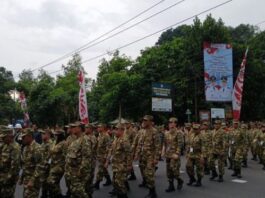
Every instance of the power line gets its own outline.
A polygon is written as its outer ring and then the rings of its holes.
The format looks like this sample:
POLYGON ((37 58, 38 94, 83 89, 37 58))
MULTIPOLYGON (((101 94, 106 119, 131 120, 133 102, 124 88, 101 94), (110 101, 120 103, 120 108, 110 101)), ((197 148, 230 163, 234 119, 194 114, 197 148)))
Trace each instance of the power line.
POLYGON ((264 23, 265 23, 265 20, 260 22, 256 24, 255 25, 255 26, 259 26, 264 23))
MULTIPOLYGON (((234 0, 229 0, 222 3, 218 4, 217 5, 200 12, 190 17, 184 19, 174 24, 162 29, 155 32, 151 34, 145 36, 141 38, 126 44, 117 48, 111 51, 114 51, 122 49, 134 44, 143 40, 159 33, 165 31, 178 25, 191 19, 206 13, 210 11, 218 8, 233 1, 234 0)), ((86 60, 81 63, 81 64, 92 61, 108 54, 110 53, 108 52, 106 52, 86 60)), ((56 73, 63 70, 63 69, 56 71, 56 73)), ((53 73, 55 73, 54 71, 53 73)))
POLYGON ((157 6, 165 1, 166 0, 161 0, 150 7, 141 12, 133 17, 122 23, 114 28, 103 34, 92 40, 78 48, 56 59, 46 64, 39 67, 33 69, 32 72, 45 67, 52 64, 64 59, 76 53, 76 51, 80 50, 85 47, 102 38, 103 37, 116 30, 128 23, 132 21, 140 16, 145 13, 157 6))
MULTIPOLYGON (((78 53, 85 50, 97 45, 118 35, 144 22, 164 12, 176 6, 185 1, 186 0, 182 0, 173 4, 158 12, 136 23, 135 23, 130 26, 115 33, 103 39, 90 45, 88 45, 85 47, 74 52, 77 53, 78 53)), ((50 65, 51 64, 47 64, 44 66, 40 67, 33 70, 31 71, 34 71, 38 69, 41 69, 50 65)))

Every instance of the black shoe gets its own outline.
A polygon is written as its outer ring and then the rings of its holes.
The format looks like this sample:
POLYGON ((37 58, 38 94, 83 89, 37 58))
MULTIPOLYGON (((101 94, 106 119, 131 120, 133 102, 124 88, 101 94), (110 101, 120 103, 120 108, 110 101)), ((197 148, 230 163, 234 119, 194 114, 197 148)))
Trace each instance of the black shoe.
POLYGON ((219 175, 218 182, 223 182, 224 180, 223 181, 223 176, 221 175, 219 175))
POLYGON ((149 194, 144 197, 146 198, 157 198, 157 194, 156 193, 155 188, 151 188, 153 189, 149 189, 149 194))
POLYGON ((127 181, 125 181, 125 184, 127 191, 131 191, 130 190, 129 182, 127 181))
POLYGON ((216 171, 214 171, 216 170, 212 171, 212 176, 208 179, 213 180, 218 176, 216 171))
POLYGON ((242 178, 241 174, 241 170, 240 169, 237 171, 238 175, 237 173, 237 178, 241 179, 242 178))
POLYGON ((197 183, 196 181, 195 187, 201 187, 202 186, 201 182, 201 178, 198 178, 197 183))
POLYGON ((100 181, 97 181, 93 186, 93 188, 97 189, 98 191, 100 187, 100 181))
POLYGON ((168 193, 171 192, 175 191, 174 183, 173 182, 169 182, 169 184, 168 188, 164 191, 168 193))
POLYGON ((128 179, 130 181, 136 180, 136 177, 133 171, 128 179))
POLYGON ((265 170, 265 166, 261 169, 265 170))
POLYGON ((186 184, 189 186, 191 186, 195 181, 196 183, 196 178, 195 180, 194 176, 190 176, 190 179, 188 183, 186 184))
POLYGON ((144 188, 147 187, 146 182, 144 179, 142 183, 138 185, 140 188, 144 188))
POLYGON ((178 182, 177 189, 180 190, 184 187, 183 186, 184 181, 180 178, 178 178, 178 182))
POLYGON ((106 176, 106 182, 102 185, 105 186, 110 186, 112 183, 109 175, 106 176))
POLYGON ((117 193, 115 189, 114 189, 108 193, 111 195, 117 195, 117 193))
POLYGON ((234 170, 233 174, 230 176, 234 177, 237 177, 238 175, 237 170, 234 170))

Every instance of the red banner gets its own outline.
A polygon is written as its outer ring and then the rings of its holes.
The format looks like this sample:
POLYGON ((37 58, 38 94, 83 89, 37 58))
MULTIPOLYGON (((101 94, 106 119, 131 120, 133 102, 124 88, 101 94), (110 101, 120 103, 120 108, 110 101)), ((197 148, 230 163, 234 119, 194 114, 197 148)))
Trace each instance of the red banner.
POLYGON ((83 122, 81 123, 87 124, 89 123, 88 114, 87 102, 86 93, 85 80, 84 71, 82 67, 80 67, 80 70, 78 75, 78 79, 80 87, 79 96, 79 112, 80 120, 83 122))
POLYGON ((234 86, 232 97, 233 114, 233 118, 236 120, 240 120, 241 108, 242 104, 242 100, 243 88, 244 80, 245 68, 247 59, 248 47, 247 49, 244 56, 243 60, 241 64, 239 73, 237 77, 237 79, 234 86))

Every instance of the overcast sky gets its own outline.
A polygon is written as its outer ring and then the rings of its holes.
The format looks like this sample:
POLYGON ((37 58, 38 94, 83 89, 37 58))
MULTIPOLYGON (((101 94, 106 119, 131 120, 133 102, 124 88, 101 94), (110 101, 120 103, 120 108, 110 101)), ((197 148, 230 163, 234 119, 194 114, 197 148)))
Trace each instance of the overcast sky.
MULTIPOLYGON (((127 20, 161 0, 55 0, 0 0, 0 66, 3 66, 12 71, 15 77, 24 69, 36 68, 49 62, 83 45, 127 20)), ((111 50, 175 23, 225 1, 226 0, 187 0, 182 3, 159 15, 113 38, 87 50, 81 53, 83 60, 91 58, 103 53, 111 50)), ((221 17, 226 25, 236 26, 242 23, 256 24, 265 20, 265 0, 233 0, 233 1, 211 12, 213 17, 217 18, 221 17)), ((133 58, 137 57, 141 49, 154 45, 160 34, 158 34, 120 51, 133 58)), ((126 27, 155 13, 180 0, 165 0, 161 4, 125 26, 126 27)), ((83 65, 87 73, 88 77, 95 78, 100 58, 83 65)), ((66 63, 69 58, 44 68, 49 72, 60 70, 62 64, 66 63)), ((260 25, 260 29, 265 30, 265 23, 260 25)), ((198 17, 203 20, 206 14, 198 17)), ((186 22, 186 24, 192 24, 191 20, 186 22)), ((33 73, 37 76, 37 71, 33 73)))

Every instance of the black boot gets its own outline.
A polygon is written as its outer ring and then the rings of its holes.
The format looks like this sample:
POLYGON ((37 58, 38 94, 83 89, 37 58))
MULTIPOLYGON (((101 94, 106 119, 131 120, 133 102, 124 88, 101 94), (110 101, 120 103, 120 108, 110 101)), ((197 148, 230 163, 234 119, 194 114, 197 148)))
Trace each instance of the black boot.
POLYGON ((262 169, 265 170, 265 164, 262 169))
POLYGON ((96 181, 94 185, 92 186, 96 189, 99 190, 100 186, 100 181, 96 181))
POLYGON ((125 184, 127 191, 131 191, 130 190, 129 182, 127 181, 125 181, 125 184))
POLYGON ((108 193, 111 195, 117 195, 117 192, 115 188, 113 188, 113 190, 108 193))
POLYGON ((218 182, 223 182, 224 180, 223 181, 223 176, 221 175, 219 175, 218 182))
POLYGON ((200 177, 199 176, 195 185, 197 187, 201 187, 202 186, 201 181, 202 178, 200 177))
POLYGON ((212 173, 212 177, 211 175, 210 180, 214 180, 218 175, 215 169, 214 171, 213 169, 212 173))
POLYGON ((232 175, 230 176, 234 177, 237 177, 238 176, 238 172, 237 169, 234 169, 234 171, 232 175))
POLYGON ((241 173, 241 169, 238 169, 237 174, 237 178, 240 178, 238 179, 242 178, 241 173))
POLYGON ((106 181, 103 185, 103 186, 107 186, 111 185, 112 181, 111 183, 111 179, 109 175, 107 175, 106 177, 105 175, 106 181))
POLYGON ((130 177, 127 179, 131 181, 133 180, 136 180, 136 177, 133 169, 132 169, 130 177))
POLYGON ((178 182, 177 189, 180 190, 182 189, 184 181, 180 178, 177 179, 178 182))
POLYGON ((168 188, 164 191, 167 192, 169 192, 167 193, 175 191, 174 183, 175 182, 171 181, 170 180, 168 188))
POLYGON ((186 184, 189 186, 191 186, 195 181, 196 183, 196 180, 194 176, 190 176, 190 179, 188 183, 186 184))
POLYGON ((247 160, 243 160, 242 167, 247 168, 248 167, 247 160))
POLYGON ((150 190, 149 188, 149 193, 146 197, 145 195, 145 198, 157 198, 157 196, 155 188, 151 188, 150 190))
POLYGON ((140 188, 144 188, 147 187, 146 184, 146 180, 144 178, 142 183, 138 185, 140 188))

